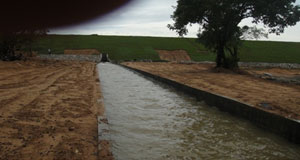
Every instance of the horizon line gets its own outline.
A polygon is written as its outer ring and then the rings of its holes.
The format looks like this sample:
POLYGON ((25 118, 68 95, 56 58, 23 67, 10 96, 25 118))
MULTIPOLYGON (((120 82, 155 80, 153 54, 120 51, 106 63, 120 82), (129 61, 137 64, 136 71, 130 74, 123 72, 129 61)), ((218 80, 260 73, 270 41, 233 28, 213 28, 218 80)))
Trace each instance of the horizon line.
MULTIPOLYGON (((178 39, 183 38, 183 39, 186 38, 197 39, 197 37, 185 37, 183 36, 184 37, 177 36, 179 37, 173 36, 159 36, 151 35, 153 36, 145 35, 119 35, 115 34, 117 35, 109 34, 99 34, 95 33, 91 34, 79 34, 81 33, 75 34, 71 34, 55 33, 51 33, 46 35, 50 35, 67 36, 107 36, 124 37, 137 37, 154 38, 180 38, 178 39)), ((249 40, 241 40, 244 41, 254 41, 271 42, 279 42, 296 43, 300 43, 300 41, 290 41, 274 40, 269 40, 263 39, 265 40, 261 40, 257 39, 259 40, 247 39, 249 40)))

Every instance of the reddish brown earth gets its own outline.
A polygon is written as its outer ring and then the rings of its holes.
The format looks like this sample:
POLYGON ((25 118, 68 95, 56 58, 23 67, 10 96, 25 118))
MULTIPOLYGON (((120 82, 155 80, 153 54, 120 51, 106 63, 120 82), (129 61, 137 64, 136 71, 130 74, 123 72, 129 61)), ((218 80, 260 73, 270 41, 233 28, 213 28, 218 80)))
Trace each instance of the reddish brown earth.
POLYGON ((80 50, 64 50, 64 54, 80 55, 87 55, 100 54, 100 52, 98 50, 94 49, 82 49, 80 50))
POLYGON ((168 50, 156 50, 158 53, 161 60, 164 60, 174 62, 191 61, 191 59, 186 51, 182 50, 166 51, 168 50))
POLYGON ((97 72, 95 63, 83 62, 43 61, 37 60, 15 62, 0 62, 0 159, 92 159, 98 159, 98 154, 102 156, 100 159, 112 159, 112 155, 109 151, 109 145, 105 144, 100 154, 97 149, 98 145, 97 116, 103 114, 104 110, 102 103, 98 101, 101 97, 97 72))
POLYGON ((281 74, 291 75, 300 74, 300 70, 268 69, 252 69, 249 71, 245 71, 241 74, 236 73, 229 71, 216 72, 212 64, 190 64, 168 63, 157 63, 135 62, 128 62, 122 64, 166 78, 170 79, 189 86, 221 95, 229 97, 253 106, 254 107, 273 113, 281 115, 286 117, 300 120, 300 86, 293 84, 285 84, 254 77, 248 72, 267 72, 276 75, 281 74), (267 104, 267 108, 264 104, 267 104))

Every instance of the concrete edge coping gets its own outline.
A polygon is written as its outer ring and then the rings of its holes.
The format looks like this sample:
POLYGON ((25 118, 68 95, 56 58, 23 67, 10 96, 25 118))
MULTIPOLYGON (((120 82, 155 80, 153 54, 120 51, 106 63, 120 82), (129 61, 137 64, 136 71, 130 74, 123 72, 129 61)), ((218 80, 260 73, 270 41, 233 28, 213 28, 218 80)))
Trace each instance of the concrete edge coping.
POLYGON ((167 84, 173 87, 179 91, 195 97, 198 100, 204 100, 209 106, 213 106, 217 107, 221 111, 227 112, 235 116, 248 120, 258 127, 276 134, 287 139, 288 140, 296 144, 300 144, 300 125, 299 121, 291 119, 256 108, 248 104, 243 103, 231 98, 194 88, 191 87, 166 78, 161 77, 141 70, 129 67, 124 65, 119 65, 130 70, 136 72, 160 82, 167 84))
POLYGON ((101 148, 102 146, 100 145, 100 141, 111 141, 111 138, 109 132, 109 126, 107 122, 107 118, 104 117, 106 116, 99 116, 97 117, 98 127, 98 148, 99 152, 102 148, 101 148))

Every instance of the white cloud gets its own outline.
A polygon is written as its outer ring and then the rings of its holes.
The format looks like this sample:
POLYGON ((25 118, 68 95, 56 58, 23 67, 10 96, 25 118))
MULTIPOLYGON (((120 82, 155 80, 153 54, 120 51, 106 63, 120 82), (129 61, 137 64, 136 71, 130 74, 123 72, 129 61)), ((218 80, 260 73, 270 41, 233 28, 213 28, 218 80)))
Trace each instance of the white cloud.
MULTIPOLYGON (((175 32, 170 30, 166 27, 168 23, 169 24, 173 23, 170 17, 174 10, 172 6, 176 6, 176 0, 134 0, 134 1, 117 11, 105 16, 81 25, 62 28, 52 29, 50 33, 65 34, 88 34, 111 35, 126 35, 149 36, 162 36, 175 37, 177 36, 175 32)), ((296 26, 290 27, 286 29, 285 33, 279 36, 271 35, 269 36, 269 40, 290 41, 300 41, 300 26, 299 22, 296 26)), ((196 37, 198 29, 198 25, 194 25, 189 28, 189 33, 186 37, 196 37)), ((250 20, 244 20, 241 25, 252 25, 250 20)), ((297 0, 296 3, 300 5, 300 0, 297 0)))

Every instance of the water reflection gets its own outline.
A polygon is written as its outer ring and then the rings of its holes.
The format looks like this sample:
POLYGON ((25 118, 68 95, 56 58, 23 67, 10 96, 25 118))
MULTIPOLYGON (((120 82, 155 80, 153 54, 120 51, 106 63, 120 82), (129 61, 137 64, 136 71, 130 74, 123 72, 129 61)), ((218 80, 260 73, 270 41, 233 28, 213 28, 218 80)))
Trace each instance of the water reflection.
POLYGON ((203 102, 198 101, 181 93, 176 92, 172 89, 164 85, 154 83, 140 76, 121 67, 107 63, 98 65, 102 89, 107 116, 110 123, 113 151, 116 159, 125 160, 132 160, 151 159, 155 160, 164 159, 300 159, 300 148, 274 135, 258 129, 246 121, 236 118, 213 107, 206 106, 203 102))

